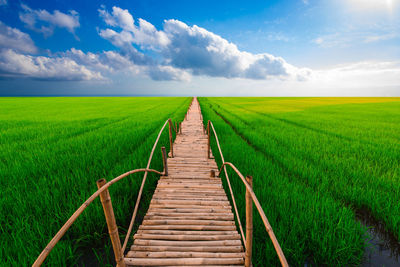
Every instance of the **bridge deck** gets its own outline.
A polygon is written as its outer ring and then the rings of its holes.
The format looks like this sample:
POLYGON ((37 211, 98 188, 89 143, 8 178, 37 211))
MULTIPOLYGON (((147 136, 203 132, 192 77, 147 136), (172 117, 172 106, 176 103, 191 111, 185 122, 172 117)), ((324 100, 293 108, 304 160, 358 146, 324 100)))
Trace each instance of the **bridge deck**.
POLYGON ((159 181, 149 208, 141 226, 134 236, 134 243, 125 257, 125 263, 130 266, 180 266, 184 265, 199 266, 209 265, 218 266, 244 265, 244 251, 239 233, 236 228, 231 207, 222 185, 220 178, 210 176, 211 171, 219 172, 215 159, 208 159, 207 152, 207 136, 204 132, 201 115, 198 102, 195 98, 187 114, 187 119, 182 124, 182 134, 177 135, 174 145, 174 158, 168 158, 168 176, 162 176, 159 181))

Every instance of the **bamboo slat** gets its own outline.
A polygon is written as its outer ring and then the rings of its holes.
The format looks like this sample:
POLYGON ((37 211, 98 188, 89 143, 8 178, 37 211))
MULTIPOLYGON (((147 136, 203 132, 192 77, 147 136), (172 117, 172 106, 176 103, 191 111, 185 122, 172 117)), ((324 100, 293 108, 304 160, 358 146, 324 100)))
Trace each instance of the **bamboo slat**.
POLYGON ((190 224, 184 225, 183 224, 179 225, 144 225, 142 224, 139 228, 139 229, 144 230, 196 230, 201 231, 206 230, 227 231, 232 231, 237 229, 234 225, 191 225, 190 224))
POLYGON ((197 247, 175 246, 143 246, 135 245, 131 247, 131 251, 153 251, 155 252, 160 251, 164 252, 165 251, 179 251, 198 252, 243 252, 243 246, 229 246, 217 247, 219 246, 205 247, 201 246, 197 247))
POLYGON ((219 265, 224 264, 222 265, 233 264, 243 264, 244 258, 238 257, 236 258, 165 258, 161 259, 157 258, 148 258, 144 259, 138 258, 125 258, 125 263, 128 265, 151 266, 160 266, 183 265, 206 265, 215 264, 219 265))
POLYGON ((190 241, 206 241, 227 240, 240 240, 240 234, 222 235, 213 234, 207 235, 204 234, 200 235, 190 235, 176 234, 172 235, 158 234, 135 234, 134 238, 141 239, 162 240, 169 240, 190 241))
POLYGON ((243 253, 221 253, 199 252, 169 252, 171 251, 163 252, 146 252, 130 251, 127 255, 128 258, 148 258, 146 257, 155 258, 234 258, 243 257, 243 253))

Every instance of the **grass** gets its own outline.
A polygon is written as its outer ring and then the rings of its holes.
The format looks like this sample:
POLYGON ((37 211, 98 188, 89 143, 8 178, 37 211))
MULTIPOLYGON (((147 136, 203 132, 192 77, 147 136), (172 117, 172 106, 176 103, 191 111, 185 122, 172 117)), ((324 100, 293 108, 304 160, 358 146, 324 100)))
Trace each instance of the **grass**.
MULTIPOLYGON (((212 120, 219 136, 225 160, 233 163, 245 174, 253 175, 255 192, 291 265, 300 266, 309 263, 315 265, 346 266, 359 264, 362 260, 367 230, 355 219, 355 210, 365 210, 381 222, 399 238, 400 234, 400 172, 398 166, 400 155, 399 142, 400 122, 400 98, 199 98, 205 121, 212 120)), ((255 249, 254 260, 256 266, 276 265, 278 260, 260 219, 256 215, 255 228, 255 249)), ((244 225, 244 187, 234 173, 230 172, 231 179, 244 225)), ((214 142, 213 151, 219 161, 217 151, 214 142)))
MULTIPOLYGON (((69 217, 96 189, 96 180, 103 177, 109 180, 131 169, 145 167, 152 147, 159 130, 167 118, 177 121, 182 120, 190 102, 189 98, 92 98, 0 98, 0 186, 1 190, 0 199, 0 265, 15 265, 26 266, 31 265, 47 243, 69 217)), ((111 264, 113 256, 111 251, 103 212, 99 201, 95 201, 84 212, 57 245, 45 262, 50 265, 63 266, 93 264, 96 257, 101 261, 101 265, 111 264)), ((110 192, 117 221, 122 238, 129 223, 143 174, 137 174, 127 178, 111 187, 110 192)), ((155 186, 156 176, 150 175, 145 189, 141 215, 150 199, 151 193, 155 186)), ((160 148, 158 146, 151 167, 158 170, 162 169, 160 148)), ((159 143, 168 147, 168 131, 166 131, 159 143)))

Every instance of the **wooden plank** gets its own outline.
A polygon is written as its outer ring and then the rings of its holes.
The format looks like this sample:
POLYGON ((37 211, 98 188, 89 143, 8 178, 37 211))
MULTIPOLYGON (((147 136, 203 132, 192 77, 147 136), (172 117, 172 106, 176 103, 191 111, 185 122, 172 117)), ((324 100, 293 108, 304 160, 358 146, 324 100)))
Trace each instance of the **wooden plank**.
POLYGON ((190 224, 182 225, 145 225, 143 224, 139 226, 139 229, 144 230, 204 230, 231 231, 236 230, 236 229, 235 225, 222 225, 224 226, 218 225, 188 225, 190 224))
POLYGON ((154 208, 150 207, 148 211, 149 212, 155 212, 153 213, 159 212, 163 212, 174 213, 172 212, 181 213, 225 213, 232 213, 231 209, 224 209, 216 207, 217 208, 203 209, 199 209, 179 208, 154 208))
POLYGON ((212 220, 199 220, 179 219, 174 219, 168 220, 170 219, 165 219, 157 220, 149 219, 143 221, 142 225, 200 225, 221 226, 227 226, 234 225, 236 224, 232 221, 212 220))
POLYGON ((206 185, 202 184, 188 184, 170 183, 159 183, 158 186, 158 188, 172 188, 176 189, 180 188, 184 189, 188 188, 195 189, 217 189, 222 188, 222 185, 214 185, 210 184, 206 185))
POLYGON ((214 197, 219 198, 223 198, 224 200, 228 200, 227 199, 226 195, 221 194, 205 193, 190 194, 188 193, 178 193, 174 194, 169 192, 159 192, 159 191, 154 194, 157 197, 180 197, 185 198, 183 197, 208 198, 212 198, 214 197))
POLYGON ((135 234, 134 237, 136 239, 141 239, 162 240, 169 240, 190 241, 206 241, 227 240, 240 240, 240 235, 238 234, 224 235, 218 235, 214 234, 210 235, 170 235, 148 234, 135 234))
POLYGON ((181 251, 202 252, 243 252, 243 247, 241 246, 224 246, 220 247, 216 246, 206 247, 197 247, 175 246, 144 246, 134 245, 131 247, 131 251, 156 251, 154 252, 161 251, 181 251))
MULTIPOLYGON (((209 213, 187 213, 169 212, 153 212, 149 211, 151 212, 147 212, 146 216, 162 216, 181 217, 192 216, 197 217, 195 216, 202 217, 206 217, 210 215, 209 213)), ((217 216, 222 216, 229 217, 232 221, 233 219, 233 213, 212 213, 214 214, 210 217, 217 216)))
POLYGON ((179 193, 191 193, 189 194, 196 193, 219 193, 224 194, 224 190, 222 188, 218 189, 198 189, 188 188, 182 189, 164 188, 158 188, 154 191, 156 192, 160 192, 179 193))
POLYGON ((131 258, 144 258, 148 257, 153 258, 233 258, 244 257, 243 253, 222 253, 200 252, 173 252, 169 251, 163 252, 148 252, 132 251, 128 253, 126 257, 131 258))
POLYGON ((144 259, 136 258, 125 258, 125 264, 129 265, 150 266, 148 265, 167 266, 176 264, 183 265, 200 265, 221 264, 225 265, 232 264, 243 264, 244 261, 243 258, 165 258, 161 259, 157 258, 148 258, 144 259))
POLYGON ((205 196, 201 195, 197 196, 168 196, 160 194, 156 194, 153 199, 156 200, 191 200, 210 201, 228 201, 227 197, 223 196, 205 196))
POLYGON ((239 240, 229 240, 207 241, 173 241, 155 240, 151 240, 135 239, 134 244, 140 245, 151 246, 185 246, 189 247, 194 246, 237 246, 241 245, 241 241, 239 240))
POLYGON ((223 201, 201 200, 161 200, 153 199, 152 201, 151 199, 151 204, 169 204, 188 205, 195 205, 216 206, 228 206, 230 205, 229 201, 223 201))
POLYGON ((187 219, 194 220, 206 220, 206 221, 210 220, 215 221, 215 220, 222 221, 231 221, 233 218, 233 213, 232 216, 223 215, 215 214, 217 215, 207 216, 203 216, 205 215, 198 216, 191 214, 186 214, 178 216, 171 214, 169 214, 164 216, 152 215, 145 215, 144 219, 147 220, 166 220, 164 219, 173 220, 185 220, 183 219, 189 220, 187 219))
POLYGON ((194 205, 176 204, 170 204, 166 203, 162 204, 156 204, 154 203, 150 205, 150 208, 181 208, 200 209, 224 209, 231 210, 231 206, 229 205, 225 206, 217 205, 194 205))
POLYGON ((167 230, 138 230, 137 233, 140 234, 156 234, 173 235, 177 235, 181 234, 186 235, 201 235, 203 234, 208 235, 213 234, 220 235, 224 235, 237 234, 237 231, 187 231, 167 230))

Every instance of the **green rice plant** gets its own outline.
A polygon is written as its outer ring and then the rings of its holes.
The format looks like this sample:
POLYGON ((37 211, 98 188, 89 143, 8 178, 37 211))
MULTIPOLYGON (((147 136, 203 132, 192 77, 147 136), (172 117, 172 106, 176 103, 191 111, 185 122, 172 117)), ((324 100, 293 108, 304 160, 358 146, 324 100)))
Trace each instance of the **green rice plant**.
MULTIPOLYGON (((190 102, 190 98, 122 98, 116 97, 52 98, 0 98, 0 187, 2 192, 0 196, 0 243, 0 265, 31 265, 36 258, 52 237, 72 214, 96 189, 96 180, 104 177, 109 180, 129 170, 145 167, 152 147, 158 133, 165 120, 171 117, 174 122, 182 120, 190 102)), ((79 218, 57 245, 46 261, 47 264, 59 266, 96 264, 97 258, 102 260, 101 265, 113 263, 113 258, 102 208, 99 201, 95 201, 79 218)), ((128 226, 143 174, 133 175, 114 185, 110 189, 114 209, 122 240, 128 226)), ((156 175, 149 175, 138 215, 138 221, 142 218, 156 184, 156 175)), ((150 168, 162 170, 160 146, 168 146, 168 131, 164 131, 150 168)))
MULTIPOLYGON (((251 174, 254 178, 254 189, 292 266, 313 263, 317 265, 333 265, 340 266, 360 263, 365 243, 365 231, 355 219, 355 210, 366 210, 399 237, 400 206, 398 201, 400 194, 398 161, 400 152, 398 143, 400 98, 200 98, 205 120, 210 119, 214 122, 227 161, 233 162, 245 174, 251 174)), ((257 263, 276 263, 276 257, 271 244, 265 236, 263 226, 259 220, 255 234, 256 253, 254 257, 257 263)), ((234 189, 240 198, 242 218, 244 215, 244 188, 240 181, 234 181, 234 189)), ((232 172, 231 181, 236 176, 232 172)))

